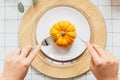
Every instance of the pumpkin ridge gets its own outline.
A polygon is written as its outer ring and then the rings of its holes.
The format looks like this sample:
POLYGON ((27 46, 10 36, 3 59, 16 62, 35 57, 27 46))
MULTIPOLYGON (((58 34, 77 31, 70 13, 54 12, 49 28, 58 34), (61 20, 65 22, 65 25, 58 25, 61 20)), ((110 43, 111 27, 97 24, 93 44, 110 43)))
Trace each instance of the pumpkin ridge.
POLYGON ((70 37, 75 38, 76 36, 76 32, 74 31, 70 32, 66 32, 66 35, 70 37), (71 34, 70 35, 70 33, 71 33, 71 34), (74 35, 71 35, 72 34, 74 35))
POLYGON ((61 29, 58 24, 56 24, 52 27, 59 31, 61 30, 61 29))
POLYGON ((76 31, 76 29, 72 26, 74 25, 72 25, 68 26, 68 28, 66 30, 66 31, 71 32, 72 31, 76 31))
POLYGON ((61 32, 55 28, 51 28, 50 30, 50 34, 59 34, 61 32))

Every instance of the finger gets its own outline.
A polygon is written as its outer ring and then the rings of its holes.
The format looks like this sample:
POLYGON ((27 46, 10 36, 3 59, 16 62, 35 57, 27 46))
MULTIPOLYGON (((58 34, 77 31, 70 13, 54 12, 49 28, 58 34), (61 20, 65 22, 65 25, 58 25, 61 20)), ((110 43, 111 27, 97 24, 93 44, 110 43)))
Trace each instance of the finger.
POLYGON ((19 56, 21 51, 21 50, 22 49, 19 48, 15 49, 15 51, 13 53, 14 56, 19 56))
POLYGON ((9 59, 13 56, 13 52, 9 52, 6 57, 6 59, 9 59))
POLYGON ((31 63, 36 56, 38 52, 39 52, 41 48, 39 44, 28 56, 26 59, 26 62, 30 64, 31 64, 31 63))
POLYGON ((88 50, 90 55, 94 62, 95 64, 98 60, 99 61, 100 58, 97 52, 96 52, 91 44, 87 42, 86 45, 86 46, 88 50))
POLYGON ((91 64, 94 65, 95 64, 92 58, 91 59, 91 64))
POLYGON ((106 57, 105 52, 100 46, 94 45, 93 46, 93 47, 99 55, 101 57, 106 57))
POLYGON ((111 55, 111 53, 107 50, 105 50, 105 52, 108 58, 109 57, 111 59, 115 59, 115 57, 111 55))
POLYGON ((25 58, 29 55, 30 52, 32 47, 31 46, 27 46, 25 47, 24 47, 20 55, 21 56, 25 58))
POLYGON ((89 67, 91 71, 94 66, 94 61, 92 59, 91 57, 91 59, 89 67))

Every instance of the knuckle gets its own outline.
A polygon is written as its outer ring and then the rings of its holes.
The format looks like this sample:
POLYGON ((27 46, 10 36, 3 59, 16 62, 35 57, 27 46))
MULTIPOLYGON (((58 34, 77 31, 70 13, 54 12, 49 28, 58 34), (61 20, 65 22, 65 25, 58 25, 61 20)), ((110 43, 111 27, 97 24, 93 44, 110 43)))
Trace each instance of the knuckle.
POLYGON ((16 51, 20 51, 22 49, 20 48, 16 48, 15 52, 16 51))
POLYGON ((93 66, 92 68, 92 65, 89 65, 90 70, 92 70, 93 66))
POLYGON ((107 59, 106 64, 112 65, 116 65, 119 64, 118 60, 114 59, 110 59, 112 60, 108 60, 107 59))
POLYGON ((107 59, 104 61, 105 66, 106 65, 111 65, 115 62, 113 60, 107 59))
POLYGON ((17 57, 13 59, 14 62, 19 63, 23 60, 19 57, 17 57))
POLYGON ((113 62, 117 65, 119 65, 119 61, 117 60, 116 60, 113 62))
POLYGON ((110 60, 106 60, 105 63, 106 64, 110 64, 114 62, 110 60))
POLYGON ((13 61, 10 59, 6 59, 5 62, 7 63, 11 63, 13 61))
POLYGON ((23 64, 23 67, 27 67, 28 69, 29 65, 29 64, 25 62, 21 63, 23 64))
POLYGON ((21 48, 18 48, 18 51, 21 51, 21 48))
POLYGON ((17 50, 21 50, 21 48, 17 48, 17 50))
POLYGON ((100 67, 104 64, 100 61, 96 63, 97 68, 98 67, 100 67))
POLYGON ((21 60, 20 59, 16 59, 15 62, 17 63, 21 63, 21 60))

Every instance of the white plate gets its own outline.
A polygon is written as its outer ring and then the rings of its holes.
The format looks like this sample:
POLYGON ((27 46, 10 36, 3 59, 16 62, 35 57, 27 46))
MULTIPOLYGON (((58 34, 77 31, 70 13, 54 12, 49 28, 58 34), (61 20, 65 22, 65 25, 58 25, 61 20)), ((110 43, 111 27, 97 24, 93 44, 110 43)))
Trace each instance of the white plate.
POLYGON ((82 13, 81 13, 77 10, 73 8, 69 7, 57 7, 55 8, 54 8, 46 12, 40 19, 37 26, 37 33, 36 31, 37 42, 40 44, 44 38, 48 37, 49 35, 50 37, 50 28, 56 23, 60 21, 70 21, 76 28, 77 34, 78 34, 75 40, 73 44, 70 46, 66 48, 56 46, 55 44, 51 44, 50 46, 45 47, 43 46, 41 50, 42 50, 44 54, 53 59, 61 61, 66 61, 74 59, 81 55, 86 48, 86 46, 78 37, 78 35, 84 40, 87 41, 91 40, 90 39, 90 26, 86 18, 87 17, 84 17, 82 13))

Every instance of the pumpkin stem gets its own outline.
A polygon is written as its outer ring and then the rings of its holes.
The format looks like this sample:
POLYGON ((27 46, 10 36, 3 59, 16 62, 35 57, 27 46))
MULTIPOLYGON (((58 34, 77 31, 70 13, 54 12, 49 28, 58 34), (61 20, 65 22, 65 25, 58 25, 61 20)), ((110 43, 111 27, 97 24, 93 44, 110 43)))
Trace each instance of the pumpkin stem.
POLYGON ((65 36, 65 31, 62 31, 61 34, 63 36, 65 36))

